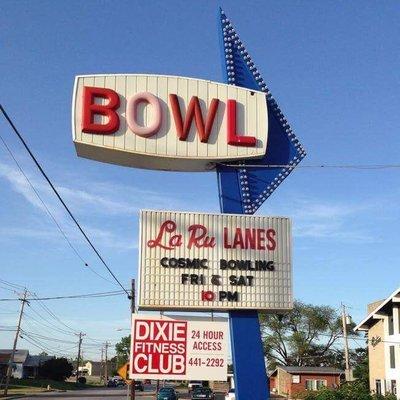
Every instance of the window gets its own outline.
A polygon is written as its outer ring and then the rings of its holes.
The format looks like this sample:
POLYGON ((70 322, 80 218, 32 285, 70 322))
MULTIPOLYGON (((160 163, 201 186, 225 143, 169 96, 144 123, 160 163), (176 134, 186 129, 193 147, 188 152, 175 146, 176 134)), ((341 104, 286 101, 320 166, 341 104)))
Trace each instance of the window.
POLYGON ((327 384, 326 380, 316 380, 316 389, 319 390, 322 388, 327 386, 327 384))
POLYGON ((305 382, 305 384, 306 390, 310 390, 310 391, 314 390, 318 390, 322 388, 327 386, 327 381, 325 380, 320 379, 316 380, 308 380, 308 378, 305 382))
POLYGON ((392 394, 397 395, 397 389, 396 380, 391 380, 391 390, 390 390, 392 394))
POLYGON ((298 384, 299 382, 300 384, 300 375, 292 375, 292 383, 298 384))
POLYGON ((381 395, 382 393, 382 389, 381 380, 377 380, 375 381, 376 389, 376 394, 381 395))
POLYGON ((393 335, 394 333, 394 328, 393 317, 390 317, 388 321, 388 331, 389 335, 393 335))
POLYGON ((306 380, 305 383, 306 390, 314 390, 314 381, 312 380, 306 380))
POLYGON ((390 368, 394 369, 395 367, 395 346, 391 346, 389 347, 390 357, 390 368))

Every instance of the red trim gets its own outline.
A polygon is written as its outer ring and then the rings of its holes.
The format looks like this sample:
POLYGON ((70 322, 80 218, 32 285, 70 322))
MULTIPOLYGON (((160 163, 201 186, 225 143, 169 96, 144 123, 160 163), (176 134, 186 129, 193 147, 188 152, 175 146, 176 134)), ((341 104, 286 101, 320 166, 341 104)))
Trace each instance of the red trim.
POLYGON ((228 99, 227 104, 227 140, 229 145, 237 146, 252 147, 256 147, 256 138, 249 136, 241 136, 237 135, 236 130, 236 100, 228 99))
POLYGON ((83 89, 82 116, 82 131, 86 133, 99 134, 112 134, 119 130, 119 123, 120 123, 118 115, 115 111, 120 105, 119 95, 111 89, 85 86, 83 89), (94 115, 99 115, 107 117, 108 121, 106 124, 94 123, 94 115), (95 98, 101 98, 109 101, 104 105, 95 103, 95 98))
POLYGON ((202 143, 207 143, 209 139, 218 107, 219 103, 219 99, 213 98, 210 105, 209 111, 207 112, 205 125, 199 101, 197 96, 192 97, 189 103, 184 122, 182 116, 177 94, 169 94, 169 97, 178 137, 182 141, 186 141, 194 118, 196 127, 202 143))

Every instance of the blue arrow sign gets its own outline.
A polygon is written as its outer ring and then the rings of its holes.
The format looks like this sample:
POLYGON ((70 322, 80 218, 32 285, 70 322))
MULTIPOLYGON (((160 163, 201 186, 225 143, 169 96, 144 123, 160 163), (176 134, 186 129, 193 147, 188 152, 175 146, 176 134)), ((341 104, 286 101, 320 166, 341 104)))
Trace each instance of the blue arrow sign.
POLYGON ((226 83, 246 88, 265 92, 268 111, 268 137, 266 154, 262 159, 244 161, 217 166, 221 209, 226 213, 224 204, 229 201, 229 213, 253 214, 293 170, 306 154, 304 149, 290 127, 285 117, 280 109, 234 28, 224 12, 220 9, 220 31, 221 47, 223 51, 223 63, 226 83))

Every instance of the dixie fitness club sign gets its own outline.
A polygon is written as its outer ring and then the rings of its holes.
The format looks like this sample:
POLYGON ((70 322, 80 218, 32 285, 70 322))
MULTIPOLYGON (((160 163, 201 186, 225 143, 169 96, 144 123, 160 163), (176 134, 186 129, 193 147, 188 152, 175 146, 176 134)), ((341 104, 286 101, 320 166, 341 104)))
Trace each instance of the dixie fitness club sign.
POLYGON ((140 215, 140 260, 139 309, 158 310, 178 309, 185 310, 223 310, 238 309, 287 310, 292 307, 291 234, 291 226, 289 218, 271 217, 209 214, 167 211, 153 211, 143 210, 140 215))

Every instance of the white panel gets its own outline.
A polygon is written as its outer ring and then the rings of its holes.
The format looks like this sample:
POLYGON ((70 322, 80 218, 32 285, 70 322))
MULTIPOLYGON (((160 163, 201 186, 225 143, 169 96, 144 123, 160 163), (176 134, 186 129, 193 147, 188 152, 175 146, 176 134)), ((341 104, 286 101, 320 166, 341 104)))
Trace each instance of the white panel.
POLYGON ((290 309, 292 304, 291 245, 291 228, 289 219, 280 217, 267 217, 219 214, 207 214, 166 211, 142 211, 140 218, 140 249, 139 272, 140 281, 139 298, 139 308, 152 310, 183 309, 205 310, 254 309, 277 311, 290 309), (204 233, 204 237, 213 238, 214 242, 207 246, 203 238, 198 240, 194 246, 190 241, 191 229, 197 226, 196 236, 204 233), (205 260, 203 267, 188 266, 185 260, 205 260), (235 297, 230 301, 220 298, 221 292, 231 292, 235 297), (231 276, 244 277, 241 285, 232 285, 231 276), (215 295, 206 302, 202 297, 202 291, 210 291, 215 295), (220 286, 211 281, 214 275, 221 276, 220 286), (190 281, 192 274, 205 279, 201 282, 190 281), (230 268, 222 269, 221 265, 235 259, 230 268), (273 263, 273 271, 265 268, 266 262, 273 263), (236 232, 241 234, 234 246, 234 239, 236 232), (199 226, 203 226, 208 232, 201 232, 199 226), (163 233, 160 228, 168 222, 163 233), (183 265, 173 267, 177 261, 183 265), (182 284, 182 279, 189 279, 182 284))
MULTIPOLYGON (((94 75, 92 76, 77 77, 74 96, 74 140, 78 155, 101 161, 136 167, 186 171, 208 170, 218 162, 262 157, 266 151, 268 132, 268 120, 265 94, 238 87, 197 79, 169 76, 147 75, 94 75), (104 87, 116 91, 120 98, 120 106, 117 111, 120 121, 119 130, 113 134, 84 134, 81 129, 82 93, 84 86, 104 87), (151 137, 145 138, 134 134, 126 123, 126 106, 129 98, 139 92, 150 92, 158 97, 162 105, 162 124, 158 132, 151 137), (189 103, 193 96, 197 96, 200 102, 204 122, 213 98, 218 98, 220 102, 208 143, 201 143, 194 120, 192 122, 187 141, 178 140, 175 124, 169 102, 169 93, 178 95, 182 115, 184 119, 189 103), (248 147, 228 145, 227 136, 226 102, 229 98, 237 101, 237 134, 242 135, 255 136, 257 140, 256 147, 248 147)), ((138 108, 138 123, 144 126, 150 125, 154 116, 154 109, 150 106, 142 103, 138 108)), ((107 122, 105 117, 95 116, 95 122, 103 124, 107 122)), ((98 100, 105 104, 107 100, 98 100)))
MULTIPOLYGON (((93 141, 93 135, 85 132, 81 131, 81 139, 83 143, 91 144, 93 141)), ((93 77, 86 77, 84 78, 83 78, 81 82, 82 82, 83 86, 94 86, 94 82, 95 78, 93 77)), ((79 117, 80 121, 82 122, 82 116, 79 117)), ((81 129, 81 123, 78 128, 79 129, 81 129)), ((81 93, 83 93, 83 89, 82 87, 81 93)), ((82 106, 82 99, 80 105, 82 106)))
POLYGON ((203 380, 226 381, 227 377, 228 345, 228 320, 223 318, 217 318, 212 321, 204 317, 190 317, 182 316, 172 317, 141 314, 132 314, 132 320, 129 375, 131 379, 152 379, 163 380, 167 379, 178 380, 203 380))

